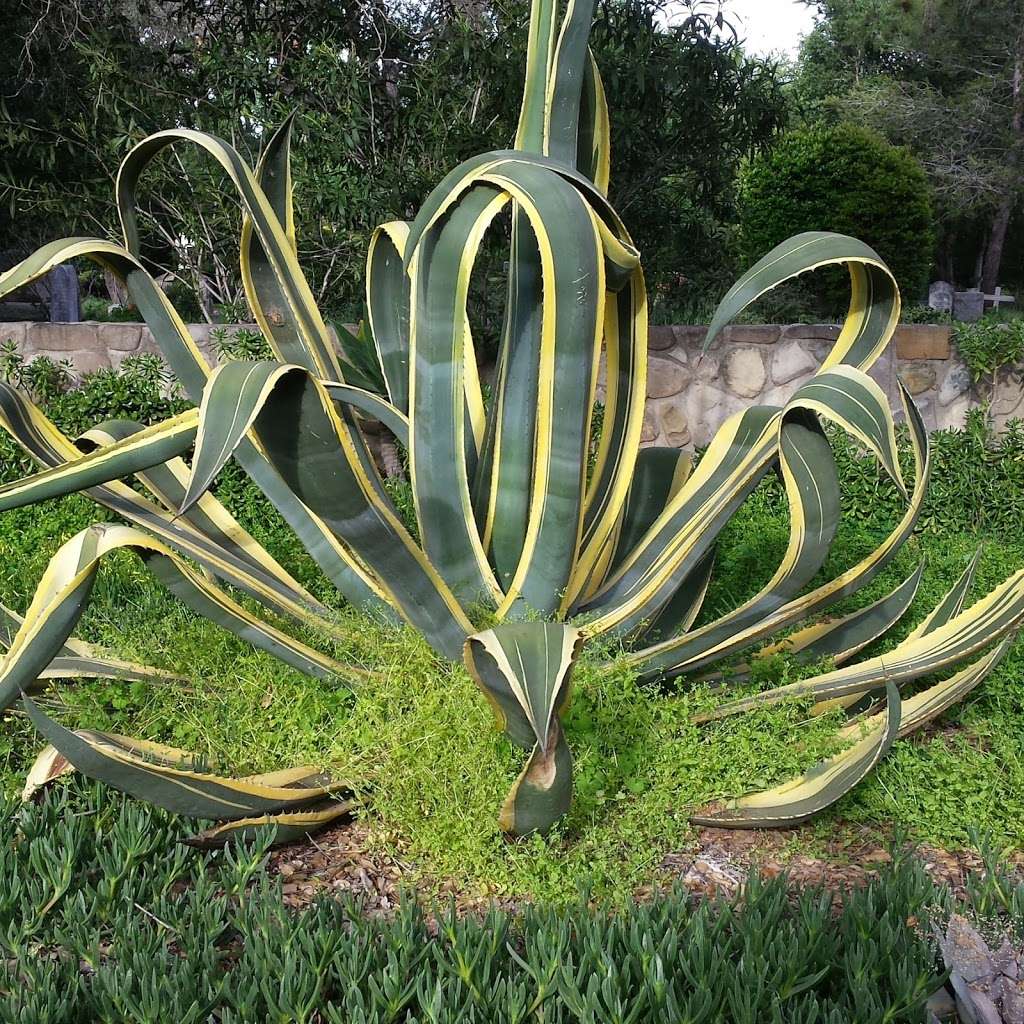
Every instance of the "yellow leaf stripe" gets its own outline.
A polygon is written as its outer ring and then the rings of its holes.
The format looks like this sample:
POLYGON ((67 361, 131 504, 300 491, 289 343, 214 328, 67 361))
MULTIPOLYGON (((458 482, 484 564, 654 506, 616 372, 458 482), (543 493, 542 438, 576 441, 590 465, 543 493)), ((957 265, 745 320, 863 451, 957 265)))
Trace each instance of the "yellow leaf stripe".
POLYGON ((701 720, 719 718, 793 697, 807 695, 822 700, 869 692, 887 681, 899 683, 919 678, 966 659, 1017 628, 1024 616, 1024 569, 1006 580, 978 602, 926 635, 904 640, 891 651, 862 662, 726 704, 702 716, 701 720))
POLYGON ((729 802, 724 809, 716 813, 691 816, 691 822, 698 825, 731 828, 785 827, 804 821, 835 802, 848 792, 871 771, 886 753, 895 739, 901 716, 901 703, 898 690, 890 683, 887 687, 888 709, 879 726, 846 751, 822 761, 808 772, 777 787, 729 802))
POLYGON ((132 527, 98 524, 81 531, 64 544, 50 560, 22 623, 0 665, 0 691, 8 707, 20 691, 28 688, 64 646, 83 609, 103 556, 124 547, 142 555, 156 575, 187 603, 241 637, 312 675, 354 677, 367 674, 339 663, 256 618, 230 598, 226 592, 197 573, 162 543, 132 527))

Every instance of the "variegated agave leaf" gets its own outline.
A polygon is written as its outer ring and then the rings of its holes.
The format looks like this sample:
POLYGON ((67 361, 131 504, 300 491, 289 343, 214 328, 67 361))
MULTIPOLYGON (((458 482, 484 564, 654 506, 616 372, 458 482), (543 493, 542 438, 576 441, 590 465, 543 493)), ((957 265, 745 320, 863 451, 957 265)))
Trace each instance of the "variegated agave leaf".
POLYGON ((499 726, 514 743, 531 751, 528 762, 505 801, 499 821, 504 830, 520 835, 546 830, 568 810, 571 793, 571 756, 559 718, 569 699, 572 666, 583 638, 580 631, 570 626, 550 623, 528 623, 497 626, 468 638, 464 656, 471 675, 491 703, 499 726))
MULTIPOLYGON (((829 607, 866 585, 891 564, 917 524, 932 468, 927 432, 909 393, 900 389, 915 464, 912 484, 903 479, 889 399, 867 373, 892 338, 901 310, 896 281, 876 252, 851 237, 815 231, 788 239, 748 270, 726 294, 708 331, 708 343, 749 304, 786 280, 824 266, 847 267, 852 302, 838 338, 819 371, 778 408, 753 406, 724 423, 696 465, 678 452, 640 449, 647 381, 647 298, 639 253, 608 197, 611 134, 604 86, 587 42, 595 2, 533 0, 525 82, 514 149, 486 152, 463 162, 441 180, 413 219, 382 224, 368 240, 365 318, 357 336, 339 328, 340 351, 298 263, 291 175, 292 116, 272 134, 254 168, 225 140, 183 127, 154 134, 130 150, 119 171, 115 190, 124 241, 71 237, 48 244, 0 277, 0 296, 32 282, 63 261, 89 258, 120 279, 195 408, 154 426, 105 422, 72 442, 27 397, 0 383, 0 424, 41 467, 38 473, 0 488, 0 511, 79 490, 131 525, 88 528, 57 551, 23 620, 8 628, 0 671, 0 705, 9 706, 55 677, 108 672, 158 679, 97 652, 85 654, 69 639, 105 552, 127 547, 196 611, 306 673, 358 682, 367 670, 342 665, 240 605, 226 587, 237 588, 272 614, 336 638, 342 631, 325 608, 241 527, 208 489, 229 458, 240 463, 346 601, 420 630, 439 657, 467 663, 511 739, 530 753, 501 815, 504 828, 519 834, 548 828, 569 807, 572 762, 560 718, 577 649, 592 636, 616 637, 641 680, 693 676, 796 627, 784 643, 796 657, 834 657, 836 671, 718 709, 720 716, 799 693, 816 696, 819 710, 856 705, 888 687, 888 719, 796 785, 732 808, 733 825, 792 823, 826 806, 874 765, 902 727, 943 708, 992 668, 983 649, 1018 629, 1024 602, 1020 573, 965 611, 970 576, 886 658, 850 661, 901 617, 918 587, 920 570, 878 602, 837 620, 817 621, 829 607), (239 258, 245 296, 274 358, 211 368, 142 258, 137 201, 150 163, 169 147, 193 147, 220 166, 243 211, 239 258), (699 619, 724 526, 762 478, 772 471, 782 476, 790 514, 790 538, 779 566, 761 591, 709 622, 699 619), (825 421, 865 446, 907 502, 903 516, 875 550, 835 578, 819 582, 843 503, 825 421), (484 241, 507 217, 510 226, 506 310, 489 402, 478 372, 468 290, 484 241), (362 428, 369 418, 384 424, 408 452, 417 529, 408 529, 384 486, 362 428), (929 698, 899 702, 891 686, 970 662, 929 698), (606 409, 592 467, 588 467, 592 415, 600 383, 606 409)), ((144 797, 183 801, 175 769, 123 742, 62 729, 35 708, 31 716, 63 758, 144 797)), ((239 794, 231 782, 204 777, 191 808, 228 822, 196 838, 203 844, 274 828, 285 837, 348 813, 325 793, 238 801, 220 815, 210 793, 239 794)))

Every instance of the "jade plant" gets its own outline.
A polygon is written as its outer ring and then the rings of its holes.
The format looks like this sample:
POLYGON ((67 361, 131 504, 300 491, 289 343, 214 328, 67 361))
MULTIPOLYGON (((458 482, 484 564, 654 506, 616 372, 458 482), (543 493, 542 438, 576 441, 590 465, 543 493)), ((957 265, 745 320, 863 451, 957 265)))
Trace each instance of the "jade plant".
POLYGON ((7 652, 0 666, 0 704, 22 705, 49 744, 33 770, 32 787, 68 766, 172 811, 219 822, 200 843, 271 827, 284 839, 338 818, 353 807, 349 789, 304 767, 241 779, 218 775, 186 753, 144 741, 60 726, 31 699, 53 676, 148 671, 115 663, 70 637, 104 555, 128 548, 191 609, 305 672, 359 683, 368 669, 342 665, 241 605, 231 592, 242 591, 276 617, 335 635, 338 621, 235 521, 209 490, 218 471, 233 457, 258 485, 346 600, 418 629, 441 659, 463 660, 511 741, 526 751, 524 767, 499 813, 503 828, 517 836, 552 826, 570 805, 572 762, 561 720, 580 648, 602 636, 644 681, 711 678, 723 689, 745 677, 742 668, 715 674, 713 665, 785 650, 796 659, 831 659, 835 668, 716 708, 714 718, 800 694, 814 700, 813 711, 847 707, 846 749, 789 784, 708 810, 693 820, 718 826, 771 826, 800 822, 838 799, 871 770, 895 739, 932 718, 979 683, 1001 655, 1024 614, 1024 572, 965 609, 973 564, 927 618, 885 657, 854 658, 904 615, 920 582, 920 568, 880 601, 837 619, 821 614, 885 570, 915 528, 930 472, 928 435, 909 392, 901 393, 914 460, 913 481, 904 480, 889 401, 867 372, 889 343, 899 319, 900 297, 894 277, 872 248, 848 236, 818 232, 796 235, 756 263, 724 296, 707 333, 708 346, 747 305, 786 280, 828 264, 848 268, 852 297, 842 332, 818 371, 780 408, 756 405, 726 420, 696 464, 680 450, 640 446, 647 374, 647 303, 639 253, 609 200, 609 119, 601 76, 587 45, 594 0, 533 0, 525 82, 515 148, 485 153, 456 166, 431 193, 412 222, 384 223, 371 236, 367 256, 365 330, 337 346, 297 262, 289 159, 292 119, 271 136, 254 170, 224 140, 177 128, 147 137, 125 157, 115 184, 123 241, 73 237, 48 244, 0 278, 0 295, 21 287, 63 261, 89 257, 120 279, 195 407, 155 426, 110 421, 70 440, 16 389, 0 385, 0 422, 43 468, 0 490, 0 511, 80 490, 126 522, 91 526, 64 544, 52 559, 24 617, 8 614, 7 652), (223 167, 242 204, 240 263, 248 304, 275 358, 209 365, 141 257, 135 194, 146 167, 165 147, 198 146, 223 167), (775 471, 783 478, 791 521, 787 550, 770 580, 755 596, 697 626, 722 528, 764 476, 775 471), (825 421, 868 449, 905 498, 905 513, 879 548, 834 578, 818 581, 840 518, 841 494, 825 421), (505 315, 494 386, 484 399, 466 296, 485 234, 507 225, 509 249, 505 315), (367 420, 382 422, 407 450, 417 525, 415 537, 390 500, 363 434, 367 420), (588 465, 595 398, 603 371, 604 407, 593 466, 588 465), (956 667, 956 672, 901 700, 910 683, 956 667))

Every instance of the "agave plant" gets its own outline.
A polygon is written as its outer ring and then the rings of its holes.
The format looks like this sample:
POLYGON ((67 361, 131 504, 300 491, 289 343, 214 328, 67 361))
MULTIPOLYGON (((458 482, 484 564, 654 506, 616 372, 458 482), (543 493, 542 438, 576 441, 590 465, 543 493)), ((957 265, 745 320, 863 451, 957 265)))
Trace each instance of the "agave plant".
MULTIPOLYGON (((379 226, 368 244, 366 296, 372 360, 351 339, 343 360, 297 263, 289 161, 291 119, 272 136, 254 170, 220 139, 182 128, 154 134, 128 153, 115 185, 124 243, 77 237, 48 244, 0 279, 0 294, 19 288, 62 261, 88 256, 120 278, 196 407, 154 427, 108 421, 73 442, 13 388, 0 386, 0 422, 44 468, 0 490, 0 511, 80 489, 131 525, 93 525, 66 543, 53 558, 23 620, 15 622, 0 672, 1 703, 21 701, 50 746, 32 774, 40 781, 67 765, 176 812, 223 822, 200 842, 270 826, 286 837, 327 822, 351 807, 344 790, 303 767, 242 780, 218 775, 183 752, 124 737, 63 729, 29 695, 62 665, 101 558, 114 549, 129 548, 192 609, 307 673, 342 677, 358 688, 362 671, 338 663, 238 604, 225 587, 246 593, 277 617, 336 633, 331 616, 220 505, 208 488, 227 459, 235 458, 294 530, 345 600, 418 628, 440 658, 464 661, 511 741, 527 751, 525 766, 500 812, 503 828, 518 835, 550 827, 571 803, 571 754, 560 720, 579 649, 595 637, 612 637, 641 679, 692 678, 796 625, 780 645, 799 658, 832 657, 837 668, 795 684, 720 706, 715 717, 801 693, 819 710, 883 701, 846 726, 847 750, 779 789, 741 798, 694 820, 739 828, 800 822, 839 798, 874 766, 892 743, 977 685, 1000 656, 1024 613, 1024 572, 965 610, 973 564, 927 619, 883 659, 851 660, 906 612, 920 580, 920 569, 883 599, 843 618, 819 621, 823 611, 878 576, 913 532, 930 474, 928 435, 907 391, 902 398, 916 465, 912 485, 904 481, 888 400, 867 372, 890 341, 901 311, 897 282, 875 251, 851 237, 825 233, 799 234, 772 251, 728 290, 708 331, 708 345, 746 305, 793 276, 830 264, 848 267, 853 295, 841 334, 819 371, 781 408, 755 406, 727 420, 695 467, 679 450, 640 447, 647 369, 647 299, 638 252, 608 199, 610 123, 601 78, 588 46, 593 0, 533 0, 521 117, 513 149, 486 153, 458 165, 430 194, 414 220, 379 226), (135 192, 145 168, 161 150, 178 143, 200 147, 224 168, 242 204, 241 273, 251 310, 276 357, 210 367, 141 259, 135 192), (722 528, 760 480, 774 470, 783 477, 792 525, 785 555, 764 589, 728 613, 695 627, 722 528), (840 518, 840 487, 824 420, 869 449, 906 498, 906 513, 878 549, 835 578, 808 589, 824 564, 840 518), (511 228, 506 310, 493 395, 483 398, 467 309, 468 285, 485 233, 507 209, 511 228), (419 539, 414 539, 389 499, 363 434, 370 419, 385 424, 408 451, 419 539), (607 403, 592 470, 587 457, 601 362, 607 403), (962 663, 956 674, 901 702, 900 687, 962 663)), ((716 677, 723 688, 743 671, 716 677)))

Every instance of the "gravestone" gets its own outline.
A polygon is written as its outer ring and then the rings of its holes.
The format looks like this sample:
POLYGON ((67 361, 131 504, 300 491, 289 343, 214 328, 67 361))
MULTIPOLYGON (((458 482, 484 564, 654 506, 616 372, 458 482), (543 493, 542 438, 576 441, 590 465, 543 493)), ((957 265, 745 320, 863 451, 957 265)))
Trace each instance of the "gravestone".
POLYGON ((986 302, 991 303, 994 308, 998 310, 999 306, 1004 303, 1012 305, 1016 301, 1015 296, 1003 293, 1001 286, 996 286, 993 294, 986 294, 984 297, 986 302))
POLYGON ((944 281, 936 281, 929 286, 928 301, 928 306, 935 310, 952 314, 954 303, 954 287, 951 283, 944 281))
POLYGON ((984 312, 985 295, 977 288, 962 292, 956 292, 954 296, 953 314, 955 319, 968 322, 980 320, 984 312))
POLYGON ((60 264, 54 268, 41 279, 36 289, 48 307, 50 322, 77 322, 81 321, 79 284, 76 269, 70 264, 60 264))

